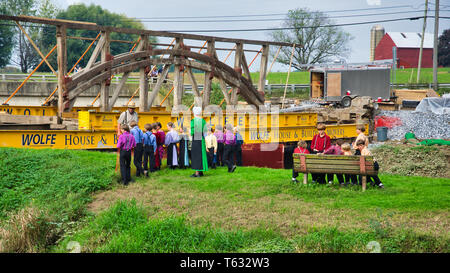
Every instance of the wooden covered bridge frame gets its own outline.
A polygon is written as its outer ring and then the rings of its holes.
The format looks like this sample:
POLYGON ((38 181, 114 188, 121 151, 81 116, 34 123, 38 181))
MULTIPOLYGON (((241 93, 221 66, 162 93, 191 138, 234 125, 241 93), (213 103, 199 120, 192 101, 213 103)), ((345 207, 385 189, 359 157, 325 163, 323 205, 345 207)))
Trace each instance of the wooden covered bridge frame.
POLYGON ((20 26, 18 22, 26 22, 56 26, 58 73, 58 116, 61 117, 64 111, 70 111, 79 95, 93 85, 101 85, 100 94, 100 111, 110 111, 114 105, 131 72, 138 70, 140 74, 139 95, 139 112, 149 111, 169 71, 170 65, 175 65, 173 88, 173 102, 174 106, 180 105, 183 94, 184 73, 186 73, 192 83, 195 101, 202 101, 202 107, 209 106, 212 80, 215 76, 219 81, 224 98, 228 105, 237 105, 238 94, 250 104, 255 105, 260 105, 264 103, 264 92, 270 46, 299 46, 286 43, 228 38, 158 31, 117 28, 97 25, 93 23, 23 16, 12 16, 0 15, 0 20, 14 21, 20 26), (67 37, 67 29, 80 29, 98 31, 99 35, 92 43, 99 38, 96 46, 86 66, 81 71, 68 76, 67 69, 67 53, 66 42, 68 38, 91 39, 80 37, 67 37), (261 45, 261 51, 260 77, 257 91, 253 86, 247 61, 244 52, 244 44, 261 45), (110 36, 111 32, 139 35, 139 39, 131 51, 112 56, 110 52, 110 42, 123 42, 134 43, 129 41, 111 41, 110 36), (147 76, 153 65, 164 65, 163 70, 153 90, 149 93, 147 76), (234 68, 218 60, 216 50, 226 50, 235 51, 234 68), (176 43, 170 45, 165 49, 156 49, 152 47, 162 45, 149 42, 149 37, 172 37, 176 43), (207 53, 203 54, 191 51, 192 47, 185 45, 185 40, 194 40, 205 41, 207 53), (199 92, 192 68, 205 71, 203 92, 199 92), (109 85, 112 75, 123 74, 122 79, 112 92, 111 97, 109 85), (236 44, 232 49, 216 48, 215 42, 223 42, 236 44), (227 90, 227 85, 231 86, 232 90, 227 90), (97 60, 100 55, 100 61, 97 60))

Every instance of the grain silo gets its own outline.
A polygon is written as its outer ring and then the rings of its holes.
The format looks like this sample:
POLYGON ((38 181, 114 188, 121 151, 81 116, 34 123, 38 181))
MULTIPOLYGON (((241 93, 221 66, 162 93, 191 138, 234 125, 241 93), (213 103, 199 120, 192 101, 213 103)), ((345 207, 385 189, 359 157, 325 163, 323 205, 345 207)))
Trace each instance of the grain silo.
POLYGON ((383 37, 385 33, 385 29, 380 25, 376 25, 372 27, 370 35, 370 61, 374 61, 375 55, 375 49, 378 44, 383 37))

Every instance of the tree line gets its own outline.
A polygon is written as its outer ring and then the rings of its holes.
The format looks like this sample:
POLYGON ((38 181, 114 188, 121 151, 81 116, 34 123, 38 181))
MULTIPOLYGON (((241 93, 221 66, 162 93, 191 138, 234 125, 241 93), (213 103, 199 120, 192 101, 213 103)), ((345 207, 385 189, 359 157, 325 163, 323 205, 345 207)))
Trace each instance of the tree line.
MULTIPOLYGON (((0 3, 0 14, 16 16, 23 15, 42 17, 54 19, 63 19, 79 21, 93 22, 102 25, 127 28, 144 29, 144 25, 139 21, 128 18, 124 15, 113 13, 97 5, 92 4, 88 6, 84 4, 77 4, 68 6, 65 10, 58 8, 52 0, 2 0, 0 3)), ((33 47, 23 32, 12 22, 3 22, 0 26, 0 68, 9 65, 18 66, 23 73, 26 73, 37 66, 42 59, 33 47)), ((56 44, 56 26, 32 24, 22 24, 27 33, 43 54, 45 56, 56 44)), ((74 65, 92 41, 88 40, 67 39, 67 60, 69 69, 74 65)), ((94 31, 85 30, 67 29, 67 36, 90 38, 94 38, 99 34, 94 31)), ((110 46, 111 54, 114 55, 129 51, 134 44, 113 42, 110 46)), ((118 40, 137 41, 140 36, 136 35, 119 33, 111 33, 110 40, 118 40)), ((54 69, 57 67, 56 51, 47 59, 54 69)), ((79 64, 82 68, 86 65, 93 50, 91 50, 79 64)), ((50 69, 45 63, 37 70, 41 72, 50 72, 50 69)), ((152 36, 151 41, 157 41, 152 36)))

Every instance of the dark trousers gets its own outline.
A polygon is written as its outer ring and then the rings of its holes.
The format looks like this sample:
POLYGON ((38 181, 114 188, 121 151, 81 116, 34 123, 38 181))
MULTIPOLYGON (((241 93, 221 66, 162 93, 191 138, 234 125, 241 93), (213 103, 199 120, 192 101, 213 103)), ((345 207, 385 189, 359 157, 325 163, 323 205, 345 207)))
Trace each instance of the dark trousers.
POLYGON ((225 144, 224 149, 224 161, 225 165, 227 165, 229 172, 232 169, 233 165, 233 147, 234 146, 225 144))
POLYGON ((146 171, 150 170, 150 172, 154 172, 156 170, 155 163, 154 147, 152 146, 145 145, 144 147, 144 151, 143 156, 144 156, 143 163, 144 170, 146 171))
MULTIPOLYGON (((370 181, 371 179, 374 185, 378 186, 382 183, 381 182, 378 176, 379 175, 373 175, 375 176, 368 176, 368 180, 370 181)), ((374 170, 377 171, 379 170, 379 166, 377 162, 378 161, 374 161, 374 170)))
POLYGON ((208 148, 207 151, 207 156, 208 166, 212 168, 215 168, 215 165, 213 161, 214 159, 214 148, 212 147, 213 148, 208 148))
POLYGON ((120 168, 122 180, 123 184, 128 185, 128 184, 131 180, 130 168, 131 162, 131 150, 129 151, 124 150, 120 150, 120 168))
POLYGON ((143 150, 143 144, 141 143, 137 143, 135 148, 134 149, 134 161, 133 159, 134 164, 136 167, 136 176, 138 177, 142 174, 143 174, 142 162, 143 150))
MULTIPOLYGON (((338 178, 338 182, 341 184, 344 184, 344 175, 340 174, 336 174, 336 177, 338 178)), ((327 180, 329 182, 334 182, 334 176, 335 174, 326 174, 327 180)))
POLYGON ((234 161, 234 165, 241 166, 242 166, 242 150, 241 145, 233 145, 233 151, 234 161))
MULTIPOLYGON (((319 183, 320 184, 325 184, 326 182, 326 174, 322 173, 312 173, 311 176, 312 176, 312 180, 319 183)), ((319 152, 312 151, 311 154, 316 154, 319 152)), ((318 151, 321 152, 323 151, 318 151)))
POLYGON ((217 154, 217 165, 220 166, 224 166, 224 143, 218 143, 217 154))
POLYGON ((345 174, 344 177, 345 175, 345 184, 347 184, 352 183, 350 184, 354 185, 358 184, 358 180, 356 175, 345 174))

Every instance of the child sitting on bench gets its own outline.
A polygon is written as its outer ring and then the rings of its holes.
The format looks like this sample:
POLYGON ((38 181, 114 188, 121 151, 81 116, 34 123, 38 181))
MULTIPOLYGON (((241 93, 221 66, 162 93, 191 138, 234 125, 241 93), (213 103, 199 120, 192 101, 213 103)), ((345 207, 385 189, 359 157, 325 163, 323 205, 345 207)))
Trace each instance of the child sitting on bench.
MULTIPOLYGON (((343 155, 343 153, 341 149, 341 145, 343 144, 343 140, 342 139, 338 139, 336 140, 335 140, 333 145, 332 145, 322 153, 324 154, 339 155, 343 155)), ((334 175, 333 173, 329 173, 325 175, 329 184, 333 184, 334 180, 334 175)), ((343 185, 344 183, 344 178, 342 174, 336 174, 337 177, 340 184, 343 185)))
MULTIPOLYGON (((307 145, 306 141, 302 140, 301 139, 298 143, 298 147, 294 149, 294 155, 295 153, 302 154, 310 154, 309 150, 307 149, 307 145)), ((298 172, 295 171, 293 167, 293 171, 292 180, 294 183, 298 183, 298 180, 296 179, 298 176, 298 172)), ((304 175, 308 175, 306 172, 304 175)))
MULTIPOLYGON (((345 181, 345 185, 349 184, 350 182, 353 186, 354 185, 358 184, 357 177, 356 175, 350 174, 346 174, 344 175, 345 181)), ((341 145, 341 150, 342 148, 343 155, 350 156, 354 155, 353 154, 351 150, 351 147, 349 143, 345 143, 341 145)))
MULTIPOLYGON (((364 140, 358 140, 356 143, 357 149, 361 152, 361 156, 372 156, 372 154, 368 149, 364 140)), ((380 188, 384 188, 384 185, 383 185, 378 177, 378 175, 374 175, 372 176, 367 176, 367 177, 370 182, 370 179, 373 180, 373 183, 380 188)), ((374 170, 377 171, 379 170, 379 166, 375 158, 374 159, 374 170)))

